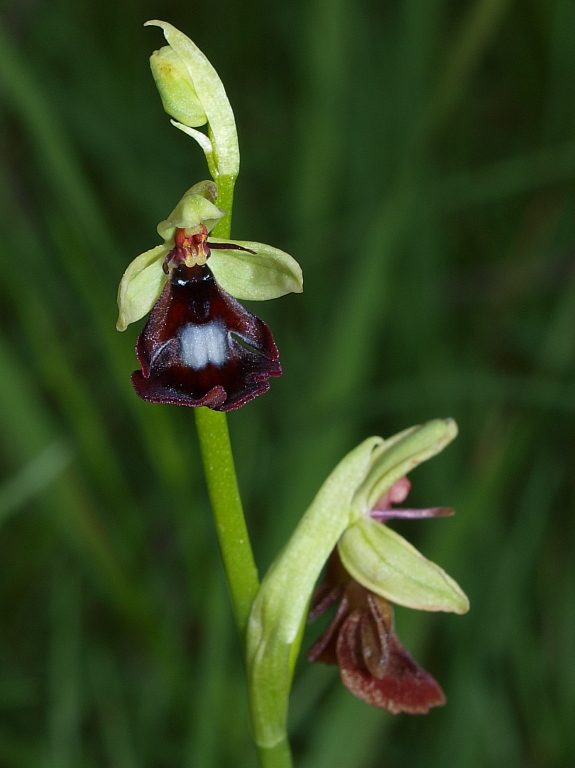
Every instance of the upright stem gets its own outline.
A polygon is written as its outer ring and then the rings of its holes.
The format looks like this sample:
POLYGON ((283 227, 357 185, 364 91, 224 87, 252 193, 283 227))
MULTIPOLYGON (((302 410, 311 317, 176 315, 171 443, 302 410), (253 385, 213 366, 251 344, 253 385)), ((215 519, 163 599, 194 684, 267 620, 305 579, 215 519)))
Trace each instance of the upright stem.
POLYGON ((258 752, 260 768, 292 768, 292 761, 290 748, 286 738, 278 744, 272 748, 258 747, 258 752))
MULTIPOLYGON (((232 600, 235 619, 242 643, 245 643, 245 633, 251 607, 259 586, 258 576, 247 529, 237 481, 226 416, 224 413, 213 411, 204 406, 195 409, 196 424, 206 479, 220 548, 232 600)), ((230 236, 234 186, 235 179, 224 176, 217 179, 218 191, 217 203, 226 213, 212 232, 225 239, 230 236)))
MULTIPOLYGON (((259 587, 259 580, 246 525, 238 486, 226 417, 225 413, 210 410, 206 407, 195 408, 195 418, 205 475, 219 543, 232 601, 235 619, 244 652, 247 626, 252 605, 259 587)), ((226 214, 218 223, 212 232, 215 237, 230 238, 232 205, 235 179, 221 176, 217 181, 218 187, 218 206, 225 210, 226 214)), ((258 746, 259 768, 292 768, 291 754, 287 737, 271 749, 258 746)))
POLYGON ((243 511, 236 475, 226 416, 224 413, 213 411, 205 407, 195 408, 195 417, 206 480, 216 527, 217 535, 231 596, 235 619, 242 643, 244 643, 247 624, 251 607, 259 586, 259 582, 243 511))

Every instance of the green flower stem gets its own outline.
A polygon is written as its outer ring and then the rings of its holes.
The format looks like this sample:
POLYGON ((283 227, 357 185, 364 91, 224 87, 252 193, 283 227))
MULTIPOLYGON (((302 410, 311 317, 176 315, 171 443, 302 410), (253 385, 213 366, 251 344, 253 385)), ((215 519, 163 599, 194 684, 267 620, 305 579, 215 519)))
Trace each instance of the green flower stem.
POLYGON ((251 607, 259 586, 258 576, 246 525, 238 487, 227 422, 226 414, 203 407, 195 408, 195 416, 205 475, 217 532, 218 539, 231 596, 235 619, 242 643, 245 644, 245 632, 251 607))
MULTIPOLYGON (((195 408, 196 424, 206 480, 214 517, 218 539, 231 596, 235 619, 243 646, 245 642, 245 633, 251 607, 259 586, 259 580, 246 525, 238 486, 226 417, 224 413, 210 410, 206 407, 195 408)), ((218 178, 218 206, 225 210, 226 214, 214 229, 220 237, 230 237, 234 185, 235 179, 225 176, 218 178)))
POLYGON ((235 179, 228 176, 221 176, 216 180, 218 191, 218 197, 216 201, 217 206, 225 210, 226 214, 211 231, 212 236, 226 239, 230 237, 231 229, 231 221, 233 200, 235 179))
POLYGON ((292 759, 289 745, 286 737, 283 741, 271 748, 258 747, 258 752, 260 768, 292 768, 292 759))
MULTIPOLYGON (((242 507, 229 435, 226 414, 203 407, 195 408, 196 424, 206 480, 214 517, 218 539, 231 596, 236 624, 240 635, 243 650, 245 651, 246 631, 251 608, 259 588, 259 580, 242 507)), ((221 175, 217 180, 218 190, 217 206, 225 210, 226 214, 212 231, 212 235, 221 238, 230 238, 233 197, 235 178, 221 175)), ((258 746, 260 768, 293 768, 287 737, 271 749, 258 746)))

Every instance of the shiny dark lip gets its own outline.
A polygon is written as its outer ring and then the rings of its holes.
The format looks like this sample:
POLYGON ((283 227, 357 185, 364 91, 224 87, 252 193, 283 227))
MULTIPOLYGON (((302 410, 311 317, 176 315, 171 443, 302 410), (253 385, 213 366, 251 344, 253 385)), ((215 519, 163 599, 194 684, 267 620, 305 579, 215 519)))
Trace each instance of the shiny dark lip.
POLYGON ((219 286, 207 265, 187 266, 183 263, 176 266, 138 339, 136 353, 142 370, 133 372, 132 382, 138 395, 149 402, 191 406, 206 406, 215 410, 226 411, 237 409, 269 389, 269 378, 282 374, 278 351, 269 328, 262 320, 247 310, 219 286), (182 329, 188 324, 201 326, 216 321, 226 331, 226 358, 220 366, 209 362, 198 371, 184 363, 179 339, 182 329))

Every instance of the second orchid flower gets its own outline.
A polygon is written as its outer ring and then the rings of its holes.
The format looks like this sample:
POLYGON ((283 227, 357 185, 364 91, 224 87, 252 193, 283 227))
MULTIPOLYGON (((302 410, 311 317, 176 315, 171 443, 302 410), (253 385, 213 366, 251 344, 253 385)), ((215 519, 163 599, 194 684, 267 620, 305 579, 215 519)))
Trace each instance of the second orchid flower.
POLYGON ((314 586, 326 562, 331 558, 327 578, 312 607, 312 617, 340 598, 340 610, 324 636, 312 649, 311 659, 339 663, 343 681, 351 691, 368 702, 391 711, 423 712, 444 700, 438 684, 411 659, 394 634, 390 602, 422 610, 466 613, 470 604, 459 586, 437 565, 426 558, 383 522, 393 516, 434 516, 447 513, 443 507, 424 510, 395 510, 392 504, 405 498, 409 485, 404 476, 416 466, 443 450, 458 433, 454 420, 437 420, 409 429, 385 440, 379 437, 368 438, 344 458, 325 481, 288 542, 264 578, 251 611, 247 654, 253 724, 259 744, 270 749, 282 739, 286 726, 288 696, 295 663, 314 586))

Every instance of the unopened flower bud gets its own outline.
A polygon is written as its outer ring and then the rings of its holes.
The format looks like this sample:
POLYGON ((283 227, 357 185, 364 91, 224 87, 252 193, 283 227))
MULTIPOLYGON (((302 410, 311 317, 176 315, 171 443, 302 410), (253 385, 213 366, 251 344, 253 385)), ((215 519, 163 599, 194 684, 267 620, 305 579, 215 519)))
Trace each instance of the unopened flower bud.
POLYGON ((198 127, 207 123, 208 119, 196 92, 192 78, 184 62, 171 46, 165 46, 154 52, 150 58, 150 66, 166 113, 184 125, 190 127, 198 127))
POLYGON ((172 122, 179 129, 196 140, 204 151, 210 172, 215 180, 225 177, 235 179, 239 171, 239 149, 234 116, 223 85, 217 73, 206 57, 188 37, 167 22, 152 20, 145 24, 161 27, 170 46, 162 48, 151 57, 151 66, 166 112, 175 118, 172 122), (209 123, 208 135, 194 128, 209 123))

